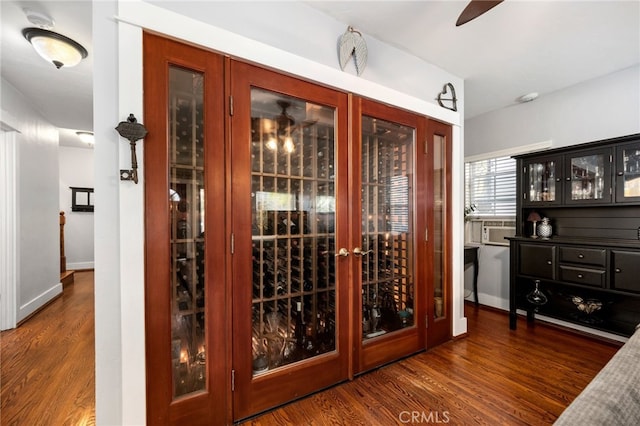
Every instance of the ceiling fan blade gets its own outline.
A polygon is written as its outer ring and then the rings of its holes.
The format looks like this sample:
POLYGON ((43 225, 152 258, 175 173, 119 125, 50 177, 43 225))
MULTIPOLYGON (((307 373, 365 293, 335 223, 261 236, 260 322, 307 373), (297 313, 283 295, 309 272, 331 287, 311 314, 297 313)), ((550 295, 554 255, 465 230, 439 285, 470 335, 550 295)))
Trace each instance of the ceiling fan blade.
POLYGON ((456 23, 456 27, 462 25, 476 18, 501 3, 504 0, 471 0, 470 2, 462 12, 459 17, 456 23))

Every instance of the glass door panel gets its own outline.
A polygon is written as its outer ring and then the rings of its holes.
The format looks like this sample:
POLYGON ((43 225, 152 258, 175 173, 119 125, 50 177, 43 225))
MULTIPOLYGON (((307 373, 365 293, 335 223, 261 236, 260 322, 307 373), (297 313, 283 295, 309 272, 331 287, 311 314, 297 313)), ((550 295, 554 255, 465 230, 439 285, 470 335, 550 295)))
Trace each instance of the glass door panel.
POLYGON ((206 329, 204 263, 205 190, 203 156, 203 74, 176 67, 170 67, 169 107, 169 187, 171 242, 171 356, 173 364, 173 398, 207 389, 205 369, 206 351, 205 339, 206 329))
POLYGON ((413 189, 415 137, 415 128, 368 116, 362 116, 362 138, 361 161, 362 178, 361 199, 362 237, 361 243, 362 255, 362 339, 367 340, 407 327, 414 325, 414 279, 413 262, 414 244, 413 189))
POLYGON ((583 155, 566 156, 565 203, 570 204, 586 203, 590 204, 599 203, 607 203, 611 201, 610 185, 611 179, 611 152, 608 148, 603 150, 585 152, 583 155))
POLYGON ((636 202, 640 201, 640 143, 635 143, 624 145, 617 148, 616 161, 617 168, 616 173, 616 202, 636 202))
POLYGON ((525 202, 531 204, 542 204, 540 203, 552 204, 560 202, 561 193, 557 191, 556 184, 560 182, 560 168, 562 165, 558 158, 552 157, 553 158, 543 159, 535 162, 525 163, 524 191, 526 198, 525 202))
POLYGON ((251 155, 252 161, 251 180, 253 286, 252 305, 252 328, 253 376, 309 358, 335 350, 336 341, 335 312, 336 299, 335 246, 335 180, 334 123, 335 109, 254 87, 251 91, 251 118, 252 128, 251 155))
POLYGON ((432 241, 434 254, 433 259, 433 295, 432 318, 436 321, 447 317, 448 313, 446 312, 447 306, 445 302, 445 282, 446 275, 445 271, 446 265, 445 247, 446 203, 446 177, 445 173, 446 159, 445 155, 446 151, 445 138, 441 135, 434 135, 432 145, 433 158, 432 156, 434 178, 433 181, 433 216, 434 220, 433 239, 432 241))

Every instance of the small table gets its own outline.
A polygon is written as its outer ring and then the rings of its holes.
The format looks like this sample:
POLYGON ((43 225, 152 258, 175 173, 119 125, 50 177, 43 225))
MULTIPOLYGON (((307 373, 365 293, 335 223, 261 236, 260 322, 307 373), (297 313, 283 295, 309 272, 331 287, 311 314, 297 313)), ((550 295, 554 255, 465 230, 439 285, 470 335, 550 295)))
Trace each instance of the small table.
POLYGON ((473 287, 475 298, 475 305, 477 306, 479 305, 478 298, 477 282, 479 266, 478 261, 478 246, 464 246, 464 268, 465 268, 471 265, 474 267, 474 278, 473 287))

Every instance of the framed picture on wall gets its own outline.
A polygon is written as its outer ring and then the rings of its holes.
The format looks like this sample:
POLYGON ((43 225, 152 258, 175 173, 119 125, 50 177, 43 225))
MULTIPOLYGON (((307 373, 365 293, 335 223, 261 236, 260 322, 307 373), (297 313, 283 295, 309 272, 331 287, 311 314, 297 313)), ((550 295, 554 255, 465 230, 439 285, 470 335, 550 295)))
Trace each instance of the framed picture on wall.
POLYGON ((94 212, 94 188, 73 187, 69 187, 72 191, 72 212, 94 212))

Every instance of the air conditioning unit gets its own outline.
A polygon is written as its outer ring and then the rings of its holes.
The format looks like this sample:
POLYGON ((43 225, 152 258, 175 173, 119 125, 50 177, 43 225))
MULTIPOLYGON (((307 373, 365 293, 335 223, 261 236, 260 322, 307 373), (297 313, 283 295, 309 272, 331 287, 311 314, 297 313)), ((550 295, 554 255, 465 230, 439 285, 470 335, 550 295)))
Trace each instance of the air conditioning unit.
POLYGON ((502 220, 504 219, 488 219, 486 220, 471 220, 469 223, 469 242, 479 244, 492 245, 509 246, 509 241, 504 238, 506 237, 513 237, 515 234, 515 221, 512 219, 502 220))

